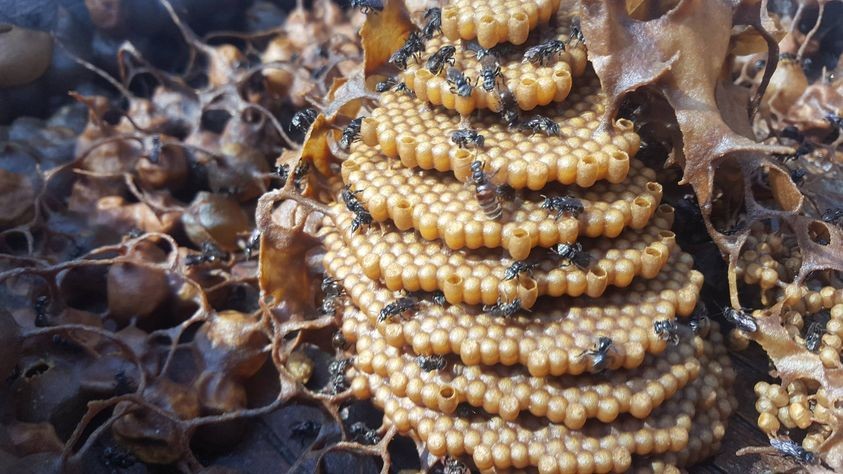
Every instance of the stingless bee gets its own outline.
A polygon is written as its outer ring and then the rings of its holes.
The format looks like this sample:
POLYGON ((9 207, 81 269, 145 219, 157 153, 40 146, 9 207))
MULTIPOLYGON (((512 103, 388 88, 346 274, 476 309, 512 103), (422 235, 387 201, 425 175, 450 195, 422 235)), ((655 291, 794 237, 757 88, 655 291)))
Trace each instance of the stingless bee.
POLYGON ((551 59, 555 55, 561 52, 565 51, 565 44, 563 41, 555 39, 551 39, 525 50, 523 58, 523 62, 529 62, 534 64, 543 65, 551 59))
POLYGON ((418 299, 413 297, 403 297, 388 304, 381 309, 378 319, 378 322, 383 322, 391 319, 408 311, 414 311, 418 310, 418 299))
POLYGON ((586 355, 592 357, 592 362, 590 371, 593 373, 600 373, 606 369, 611 357, 610 350, 613 350, 613 342, 611 338, 604 336, 600 336, 594 348, 581 353, 579 357, 586 355))
POLYGON ((470 97, 472 93, 474 86, 471 81, 460 71, 454 67, 449 67, 446 74, 446 80, 450 86, 450 92, 461 97, 470 97))
POLYGON ((425 12, 424 17, 427 21, 422 29, 422 37, 429 40, 433 37, 434 33, 439 32, 441 33, 441 9, 437 7, 432 7, 425 12))
POLYGON ((757 332, 758 328, 756 319, 742 308, 738 308, 726 307, 723 312, 725 319, 736 326, 737 328, 749 333, 757 332))
POLYGON ((343 131, 342 135, 339 142, 340 147, 345 151, 348 151, 352 143, 360 140, 360 136, 361 126, 363 118, 359 117, 360 118, 353 119, 343 131))
POLYGON ((548 136, 560 136, 560 128, 558 124, 549 118, 541 115, 536 115, 518 124, 518 128, 524 131, 529 131, 534 134, 540 132, 548 136))
POLYGON ((422 355, 415 358, 418 365, 422 370, 427 372, 434 371, 441 371, 446 367, 447 363, 446 359, 441 355, 422 355))
POLYGON ((481 65, 482 67, 480 75, 482 79, 482 86, 485 91, 490 92, 496 88, 498 79, 503 77, 501 72, 501 68, 495 56, 490 55, 485 57, 481 61, 481 65))
POLYGON ((306 133, 315 120, 318 114, 316 110, 312 108, 305 108, 295 113, 291 120, 291 129, 302 133, 306 133))
POLYGON ((669 342, 675 345, 679 345, 679 339, 678 326, 674 320, 664 319, 666 320, 660 320, 654 321, 654 331, 660 338, 669 342))
POLYGON ((451 133, 451 141, 456 144, 461 148, 464 148, 470 146, 478 147, 482 148, 484 145, 485 137, 473 129, 461 129, 451 133))
POLYGON ((573 264, 581 270, 587 270, 590 266, 592 261, 591 256, 589 253, 583 251, 580 243, 576 242, 572 244, 561 243, 552 248, 551 252, 555 254, 562 260, 567 260, 566 266, 573 264))
POLYGON ((470 179, 470 183, 474 185, 476 198, 480 207, 483 211, 485 215, 491 219, 496 220, 500 218, 502 214, 502 208, 497 191, 497 186, 491 180, 489 175, 484 172, 484 163, 478 160, 473 162, 471 166, 472 173, 470 179))
POLYGON ((557 213, 555 219, 559 219, 562 215, 567 214, 577 218, 584 211, 584 207, 582 203, 579 199, 568 196, 561 196, 549 197, 541 195, 545 198, 540 207, 557 213))
POLYGON ((528 263, 524 261, 515 261, 507 268, 504 274, 504 280, 510 280, 517 277, 520 273, 532 273, 533 269, 539 264, 535 263, 528 263))
POLYGON ((483 305, 483 311, 487 312, 493 316, 509 318, 514 317, 522 308, 520 298, 516 298, 510 302, 506 303, 499 298, 497 304, 493 305, 483 305))
POLYGON ((430 56, 427 61, 426 66, 429 71, 435 75, 440 73, 446 63, 452 65, 454 64, 454 55, 457 49, 452 45, 446 45, 441 48, 430 56))

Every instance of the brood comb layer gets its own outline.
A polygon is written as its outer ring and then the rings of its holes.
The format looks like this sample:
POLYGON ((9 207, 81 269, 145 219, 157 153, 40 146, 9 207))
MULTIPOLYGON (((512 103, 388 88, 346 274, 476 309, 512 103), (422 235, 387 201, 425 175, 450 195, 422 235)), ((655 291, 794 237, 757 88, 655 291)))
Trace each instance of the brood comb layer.
POLYGON ((634 368, 641 364, 647 352, 661 353, 667 343, 652 331, 654 321, 689 316, 694 309, 702 282, 702 275, 692 269, 692 258, 685 253, 674 258, 669 272, 662 272, 655 279, 635 282, 627 291, 616 289, 597 299, 583 298, 567 300, 560 304, 546 304, 511 318, 496 316, 454 305, 444 307, 430 302, 422 302, 412 318, 396 318, 389 322, 377 323, 381 310, 401 295, 389 291, 363 274, 357 261, 334 230, 323 237, 328 251, 325 257, 326 271, 344 287, 348 296, 394 346, 411 346, 414 352, 425 355, 459 354, 466 365, 522 364, 535 376, 583 373, 588 370, 589 359, 580 356, 594 345, 598 334, 612 338, 615 347, 612 364, 617 367, 634 368))
MULTIPOLYGON (((549 11, 549 27, 528 40, 481 34, 474 21, 490 23, 507 8, 489 14, 484 3, 462 0, 442 9, 443 29, 448 36, 458 18, 455 67, 475 76, 481 65, 457 38, 477 38, 487 48, 505 40, 524 45, 518 53, 500 55, 504 78, 497 86, 511 88, 529 74, 553 74, 557 67, 572 83, 567 98, 556 93, 570 86, 557 84, 552 99, 518 104, 558 124, 559 136, 522 132, 520 125, 506 126, 476 89, 470 97, 456 98, 442 78, 426 74, 412 61, 403 77, 417 93, 385 92, 373 112, 359 123, 361 140, 352 143, 342 169, 344 204, 332 206, 320 235, 327 250, 322 261, 328 277, 344 289, 341 334, 350 344, 351 393, 360 398, 370 398, 385 411, 385 423, 421 442, 432 455, 470 458, 479 470, 537 469, 541 472, 622 472, 633 468, 661 470, 697 461, 716 448, 736 401, 727 393, 734 377, 716 325, 697 334, 681 320, 694 314, 703 280, 690 257, 675 246, 670 206, 660 206, 661 190, 654 173, 633 159, 640 142, 629 121, 620 120, 607 130, 598 130, 598 121, 605 109, 594 74, 574 72, 573 42, 584 53, 584 45, 572 36, 565 54, 551 59, 547 67, 521 64, 524 46, 570 31, 569 11, 549 11), (484 137, 481 146, 458 147, 450 133, 469 127, 484 137), (543 207, 546 196, 577 203, 573 212, 543 207), (507 197, 496 193, 504 183, 515 190, 507 197), (535 265, 513 274, 513 265, 535 265), (577 247, 588 259, 570 257, 577 247), (500 204, 501 215, 489 211, 500 204)), ((423 60, 447 41, 436 37, 428 41, 423 60)), ((518 8, 530 9, 533 2, 519 2, 518 8)))
MULTIPOLYGON (((375 403, 384 409, 387 420, 401 432, 414 432, 435 456, 455 456, 470 455, 478 469, 500 469, 536 467, 542 472, 623 472, 630 468, 634 455, 641 462, 649 454, 664 454, 666 462, 677 463, 709 447, 690 442, 692 430, 708 429, 717 435, 708 436, 713 443, 724 435, 724 422, 737 405, 727 390, 734 377, 719 335, 708 342, 697 336, 693 338, 699 370, 691 382, 680 389, 669 382, 669 390, 657 382, 647 383, 640 401, 658 406, 644 421, 629 417, 607 422, 584 424, 588 416, 611 418, 619 404, 613 397, 590 394, 569 406, 564 418, 579 427, 572 429, 554 422, 542 423, 541 418, 550 418, 560 408, 549 404, 544 408, 541 395, 529 400, 535 410, 546 411, 545 416, 534 418, 522 415, 515 422, 480 410, 456 413, 460 398, 458 386, 453 383, 417 396, 408 393, 411 385, 396 358, 386 361, 385 376, 353 368, 352 392, 361 397, 373 397, 375 403), (413 401, 427 394, 435 408, 427 408, 424 401, 413 401)), ((520 402, 513 397, 506 397, 498 390, 489 390, 483 406, 498 407, 520 402)), ((630 400, 626 395, 620 395, 621 400, 630 400)), ((677 369, 682 376, 685 369, 677 369)))
MULTIPOLYGON (((406 85, 419 99, 468 115, 478 109, 488 109, 500 113, 501 103, 498 91, 484 88, 483 68, 485 64, 490 70, 495 70, 494 62, 481 56, 488 52, 461 48, 460 43, 439 36, 427 42, 425 51, 417 61, 411 61, 402 76, 406 85), (476 85, 469 96, 461 96, 452 92, 444 73, 435 74, 426 68, 427 60, 445 45, 457 47, 453 67, 476 85)), ((499 87, 507 89, 521 110, 531 110, 536 107, 564 101, 571 90, 572 79, 581 76, 587 67, 586 50, 580 42, 569 43, 565 50, 543 62, 522 61, 525 51, 530 47, 550 39, 566 40, 571 37, 572 18, 565 9, 560 9, 554 20, 556 26, 539 30, 532 35, 532 39, 520 47, 505 45, 492 49, 500 69, 499 87)))
POLYGON ((479 1, 469 0, 458 0, 442 9, 442 31, 446 37, 454 41, 459 39, 470 40, 476 39, 483 48, 491 48, 499 43, 507 42, 518 45, 526 42, 530 31, 542 24, 546 24, 554 16, 560 5, 560 0, 508 0, 504 1, 488 0, 479 1))
POLYGON ((354 191, 360 191, 358 198, 377 223, 391 220, 399 230, 415 229, 426 241, 440 239, 451 249, 504 247, 515 260, 524 260, 535 246, 550 247, 559 243, 574 243, 580 235, 592 238, 601 236, 616 237, 627 227, 640 229, 647 225, 661 200, 662 186, 654 181, 655 173, 634 160, 627 181, 618 185, 598 184, 586 189, 564 189, 546 188, 542 192, 552 196, 565 194, 579 199, 585 209, 579 217, 568 214, 556 218, 556 212, 542 208, 543 194, 537 191, 523 193, 511 201, 501 201, 503 218, 500 222, 487 217, 476 198, 474 189, 450 175, 425 171, 417 172, 404 168, 398 168, 375 149, 360 143, 342 166, 344 180, 354 191))
MULTIPOLYGON (((428 242, 420 238, 416 233, 400 232, 390 222, 382 223, 383 233, 342 233, 346 247, 352 251, 367 277, 373 280, 382 280, 389 291, 443 291, 445 299, 451 304, 494 304, 498 299, 519 295, 523 307, 531 307, 534 298, 544 295, 556 297, 561 295, 600 297, 610 286, 627 287, 635 277, 654 278, 659 274, 675 247, 675 235, 669 230, 673 220, 673 209, 662 204, 648 227, 640 230, 627 230, 614 240, 592 239, 584 242, 584 250, 592 255, 593 266, 586 270, 573 265, 560 266, 558 259, 544 249, 535 249, 526 260, 537 264, 528 274, 507 278, 507 271, 516 261, 509 258, 501 258, 499 250, 462 250, 450 251, 437 240, 428 242)), ((337 224, 341 229, 350 228, 352 217, 337 204, 333 209, 337 224)))
POLYGON ((399 158, 405 167, 452 172, 460 180, 467 179, 473 152, 459 147, 451 141, 451 132, 467 127, 482 130, 484 141, 482 153, 488 169, 496 173, 494 181, 507 184, 516 189, 542 189, 552 182, 587 187, 604 180, 614 184, 623 183, 630 171, 630 156, 634 156, 641 142, 628 119, 617 120, 613 133, 598 131, 605 97, 599 93, 599 85, 594 78, 584 78, 584 84, 576 88, 566 103, 547 108, 541 112, 559 125, 560 137, 551 137, 510 128, 496 115, 486 112, 473 115, 468 125, 457 115, 440 109, 419 110, 418 100, 399 92, 384 92, 379 106, 361 124, 361 138, 368 146, 376 147, 390 158, 399 158))

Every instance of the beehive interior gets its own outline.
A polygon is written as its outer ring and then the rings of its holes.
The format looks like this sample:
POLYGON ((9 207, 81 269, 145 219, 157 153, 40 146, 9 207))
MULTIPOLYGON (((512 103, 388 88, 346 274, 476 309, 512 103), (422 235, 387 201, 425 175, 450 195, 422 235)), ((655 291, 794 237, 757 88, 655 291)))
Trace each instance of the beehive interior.
POLYGON ((736 402, 729 392, 734 377, 717 325, 694 332, 689 324, 697 306, 702 280, 689 255, 679 250, 672 232, 673 209, 660 203, 662 192, 653 172, 634 158, 640 142, 629 120, 616 120, 611 128, 598 126, 605 102, 593 73, 585 65, 585 43, 569 33, 576 14, 557 1, 510 2, 493 12, 484 1, 460 0, 442 8, 442 32, 428 41, 426 51, 399 76, 412 91, 384 91, 377 105, 361 122, 361 140, 354 142, 342 167, 343 183, 373 221, 351 231, 356 214, 339 195, 323 230, 325 271, 344 288, 342 334, 350 342, 348 375, 353 395, 370 399, 385 412, 385 422, 421 442, 434 457, 459 457, 482 470, 531 469, 543 472, 623 472, 630 469, 663 470, 689 465, 716 451, 736 402), (424 67, 427 59, 446 43, 457 47, 454 66, 470 78, 478 78, 481 66, 463 39, 476 41, 484 48, 507 46, 498 58, 503 75, 492 92, 476 85, 468 98, 451 93, 444 69, 436 75, 424 67), (540 114, 559 124, 559 135, 531 132, 501 121, 499 96, 507 92, 516 98, 522 122, 540 114), (526 49, 550 38, 564 40, 567 48, 539 65, 520 60, 526 49), (479 161, 493 189, 510 186, 512 197, 478 197, 471 164, 479 161), (450 133, 467 127, 484 136, 483 146, 457 146, 450 133), (557 212, 542 204, 553 197, 569 197, 582 203, 582 212, 557 212), (591 261, 582 266, 558 254, 560 244, 569 248, 579 243, 591 261), (654 327, 665 320, 676 325, 677 345, 654 327), (407 301, 407 312, 388 312, 388 304, 407 301), (531 268, 511 275, 507 271, 520 262, 531 268), (499 219, 483 210, 500 205, 499 219), (505 306, 517 305, 513 314, 502 314, 505 306))

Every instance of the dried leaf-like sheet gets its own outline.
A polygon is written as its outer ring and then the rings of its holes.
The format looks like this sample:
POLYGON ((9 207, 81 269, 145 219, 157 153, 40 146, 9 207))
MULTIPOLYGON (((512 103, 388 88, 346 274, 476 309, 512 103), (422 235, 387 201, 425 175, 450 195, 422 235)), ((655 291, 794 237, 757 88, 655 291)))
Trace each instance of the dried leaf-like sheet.
POLYGON ((364 72, 368 75, 375 71, 387 62, 390 56, 403 45, 411 31, 415 28, 405 7, 403 2, 399 0, 386 0, 382 11, 374 11, 369 13, 360 32, 361 40, 364 50, 364 72))
MULTIPOLYGON (((753 126, 753 115, 775 66, 775 61, 769 61, 753 97, 730 81, 732 54, 758 51, 761 39, 765 40, 769 56, 778 56, 777 36, 767 31, 773 24, 767 16, 767 2, 728 0, 707 1, 683 0, 643 13, 645 5, 659 2, 627 2, 637 17, 631 17, 623 3, 606 0, 583 0, 582 28, 594 67, 614 105, 607 109, 607 124, 630 93, 644 88, 658 92, 670 105, 681 133, 681 152, 674 155, 684 170, 683 181, 690 184, 696 193, 707 229, 724 254, 728 254, 731 304, 736 308, 741 306, 735 272, 738 256, 753 224, 773 220, 787 226, 795 234, 793 244, 802 252, 794 276, 793 288, 798 288, 810 274, 822 270, 843 271, 843 250, 838 228, 803 215, 806 200, 788 170, 771 158, 772 154, 789 155, 793 149, 757 141, 753 126), (725 218, 728 227, 716 226, 716 219, 724 220, 724 214, 741 214, 740 220, 725 218), (816 233, 820 227, 826 241, 817 243, 816 233), (725 202, 729 209, 715 210, 715 200, 722 207, 725 202), (736 36, 731 36, 733 27, 738 27, 736 36)), ((784 385, 801 378, 812 381, 837 398, 841 397, 840 369, 824 367, 815 356, 796 344, 782 325, 781 302, 769 309, 769 316, 759 319, 759 330, 751 336, 768 352, 784 385)), ((835 470, 843 469, 843 437, 840 433, 838 416, 832 432, 819 450, 822 460, 835 470)), ((804 99, 795 110, 796 121, 817 123, 816 112, 810 113, 804 99)), ((800 13, 808 2, 799 2, 800 13)))

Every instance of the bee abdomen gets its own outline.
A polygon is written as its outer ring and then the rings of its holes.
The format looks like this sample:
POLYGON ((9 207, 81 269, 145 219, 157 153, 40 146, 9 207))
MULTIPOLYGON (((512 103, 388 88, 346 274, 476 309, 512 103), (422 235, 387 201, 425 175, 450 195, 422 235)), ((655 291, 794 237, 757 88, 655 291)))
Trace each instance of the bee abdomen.
POLYGON ((494 185, 485 184, 476 187, 476 196, 479 204, 486 216, 494 220, 496 220, 500 218, 502 214, 502 208, 497 196, 496 190, 494 185))

